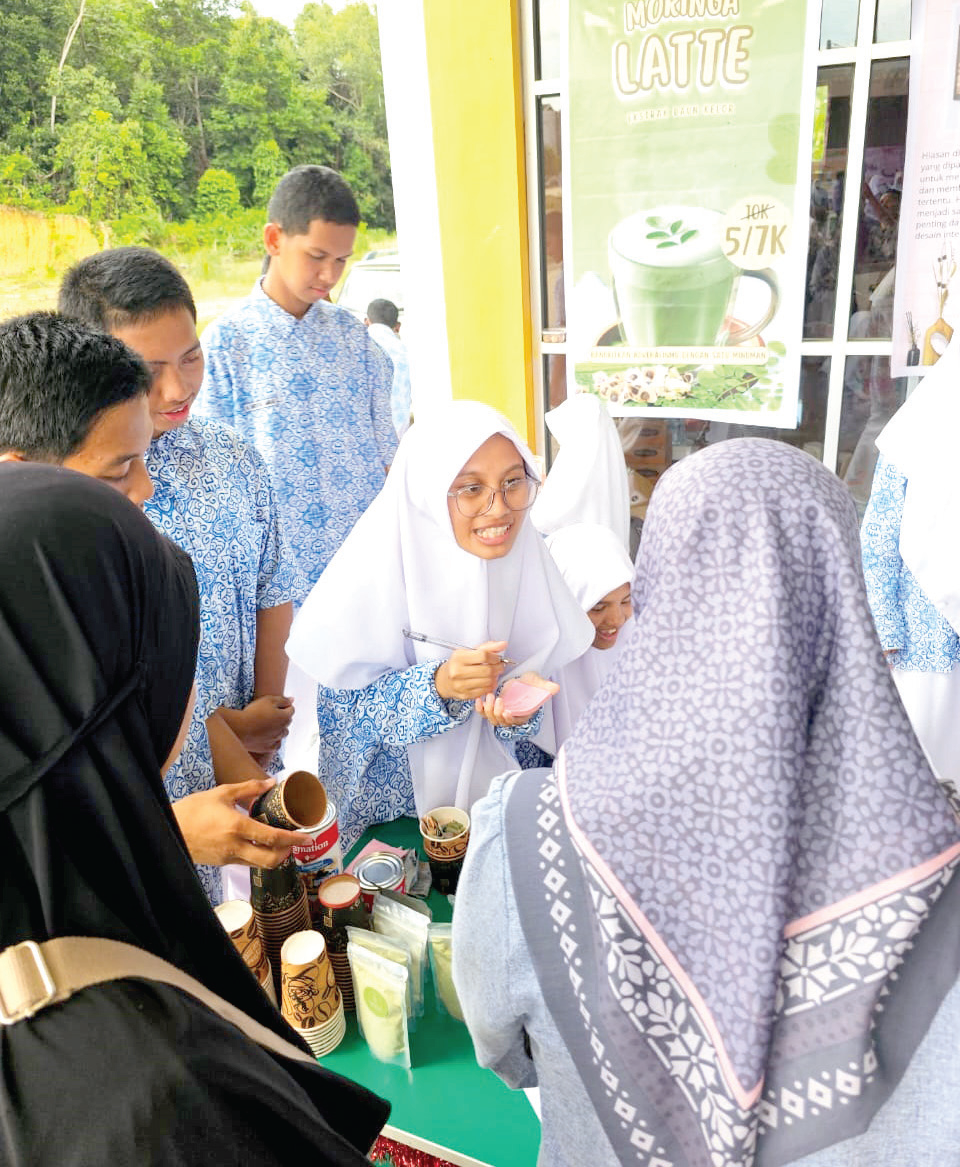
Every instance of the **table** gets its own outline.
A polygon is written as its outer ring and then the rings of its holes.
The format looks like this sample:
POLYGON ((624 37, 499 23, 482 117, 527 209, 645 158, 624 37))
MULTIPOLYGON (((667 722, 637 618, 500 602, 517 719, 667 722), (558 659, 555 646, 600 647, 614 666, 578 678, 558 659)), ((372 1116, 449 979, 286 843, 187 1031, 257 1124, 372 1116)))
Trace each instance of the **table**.
MULTIPOLYGON (((428 978, 424 1014, 410 1036, 412 1070, 384 1064, 373 1058, 358 1031, 355 1014, 347 1014, 347 1033, 340 1047, 322 1059, 322 1065, 366 1086, 393 1103, 390 1124, 383 1133, 388 1137, 467 1167, 483 1164, 492 1167, 534 1167, 540 1140, 540 1123, 523 1092, 508 1089, 492 1071, 478 1067, 466 1025, 437 1011, 432 980, 428 978)), ((392 846, 413 847, 421 842, 417 825, 414 819, 402 819, 390 824, 380 824, 367 831, 346 858, 347 863, 374 837, 392 846)), ((450 921, 452 910, 447 898, 432 891, 427 900, 436 922, 450 921)))

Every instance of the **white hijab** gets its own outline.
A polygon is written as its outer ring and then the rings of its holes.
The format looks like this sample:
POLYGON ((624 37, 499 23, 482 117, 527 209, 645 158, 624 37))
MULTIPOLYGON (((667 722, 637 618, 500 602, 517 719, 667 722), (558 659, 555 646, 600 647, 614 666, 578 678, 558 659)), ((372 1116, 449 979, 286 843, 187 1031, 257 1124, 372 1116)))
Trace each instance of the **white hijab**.
MULTIPOLYGON (((503 678, 532 670, 548 678, 583 653, 593 638, 593 628, 562 579, 537 531, 525 520, 508 555, 487 561, 462 549, 455 540, 447 507, 447 490, 471 455, 491 436, 502 433, 517 447, 531 476, 536 477, 532 455, 505 417, 479 402, 458 401, 444 406, 405 433, 383 490, 361 517, 296 616, 286 650, 291 660, 322 685, 336 689, 364 687, 387 672, 450 656, 449 651, 403 637, 403 628, 471 647, 492 639, 507 641, 507 655, 518 662, 503 678)), ((491 779, 517 763, 486 720, 474 713, 465 723, 407 749, 418 813, 446 804, 467 808, 487 791, 491 779)))
POLYGON ((561 448, 531 512, 532 523, 545 536, 563 527, 582 522, 607 526, 628 548, 630 531, 630 491, 622 447, 614 421, 600 399, 589 393, 579 393, 545 415, 545 422, 561 448))
MULTIPOLYGON (((562 528, 546 538, 546 544, 565 581, 585 613, 611 592, 632 581, 634 567, 621 542, 608 528, 595 524, 581 523, 562 528)), ((608 649, 597 649, 591 645, 581 657, 563 667, 555 678, 561 690, 550 702, 556 745, 562 745, 602 682, 615 667, 635 623, 631 619, 622 628, 615 644, 608 649)))
POLYGON ((900 554, 926 596, 960 634, 960 476, 957 472, 956 436, 960 425, 960 340, 955 337, 949 347, 877 437, 877 449, 908 479, 899 539, 900 554))

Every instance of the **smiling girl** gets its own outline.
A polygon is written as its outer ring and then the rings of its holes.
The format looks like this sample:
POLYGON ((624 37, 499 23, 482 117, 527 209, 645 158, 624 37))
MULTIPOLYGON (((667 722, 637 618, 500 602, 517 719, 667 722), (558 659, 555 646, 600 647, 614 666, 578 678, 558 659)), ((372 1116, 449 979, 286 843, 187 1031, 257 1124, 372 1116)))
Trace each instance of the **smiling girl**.
POLYGON ((526 516, 538 486, 532 455, 504 417, 477 402, 453 402, 406 433, 383 491, 363 515, 297 615, 287 648, 290 659, 318 681, 319 772, 338 808, 341 833, 348 847, 368 825, 444 805, 470 806, 497 773, 516 765, 513 744, 540 729, 539 713, 524 722, 508 713, 496 693, 506 678, 530 673, 548 678, 584 652, 596 635, 526 516), (404 636, 404 629, 469 647, 448 652, 404 636), (504 653, 517 664, 504 665, 504 653))
POLYGON ((555 679, 560 685, 560 692, 551 703, 550 715, 553 721, 556 746, 560 746, 570 733, 584 709, 605 678, 614 670, 633 623, 630 590, 633 566, 622 542, 608 527, 590 523, 577 523, 560 529, 546 539, 546 544, 567 585, 583 608, 594 629, 593 642, 581 657, 564 667, 555 679))

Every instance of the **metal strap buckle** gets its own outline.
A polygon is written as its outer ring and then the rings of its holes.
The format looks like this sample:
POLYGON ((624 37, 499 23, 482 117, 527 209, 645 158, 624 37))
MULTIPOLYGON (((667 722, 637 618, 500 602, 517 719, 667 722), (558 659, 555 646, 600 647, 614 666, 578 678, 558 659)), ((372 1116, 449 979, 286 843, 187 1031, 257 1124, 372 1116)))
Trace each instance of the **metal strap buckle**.
POLYGON ((55 1000, 57 993, 56 985, 38 944, 33 941, 25 941, 0 951, 0 1024, 9 1025, 30 1017, 55 1000))

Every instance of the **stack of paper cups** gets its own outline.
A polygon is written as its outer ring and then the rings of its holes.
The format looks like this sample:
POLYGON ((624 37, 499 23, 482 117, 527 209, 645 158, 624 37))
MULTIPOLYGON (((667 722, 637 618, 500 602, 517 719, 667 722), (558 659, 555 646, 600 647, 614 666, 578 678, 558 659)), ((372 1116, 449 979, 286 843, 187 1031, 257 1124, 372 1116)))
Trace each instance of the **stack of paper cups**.
POLYGON ((315 920, 316 927, 324 936, 328 953, 346 1011, 355 1011, 355 1002, 352 978, 347 955, 348 936, 346 927, 353 926, 363 928, 370 928, 369 913, 363 900, 361 887, 356 877, 347 872, 328 877, 317 889, 317 903, 319 910, 319 920, 315 920))
POLYGON ((321 1057, 336 1048, 343 1039, 346 1027, 343 1005, 322 933, 313 931, 302 931, 289 936, 283 944, 281 955, 281 1012, 293 1028, 306 1040, 316 1057, 321 1057))
POLYGON ((311 925, 307 896, 294 861, 290 859, 275 869, 251 868, 251 901, 259 933, 272 969, 275 988, 279 991, 281 948, 285 940, 298 931, 309 929, 311 925))
POLYGON ((257 930, 257 924, 251 904, 243 900, 233 900, 220 904, 214 909, 228 935, 247 966, 255 976, 263 989, 274 1005, 278 1003, 273 981, 271 966, 257 930))

